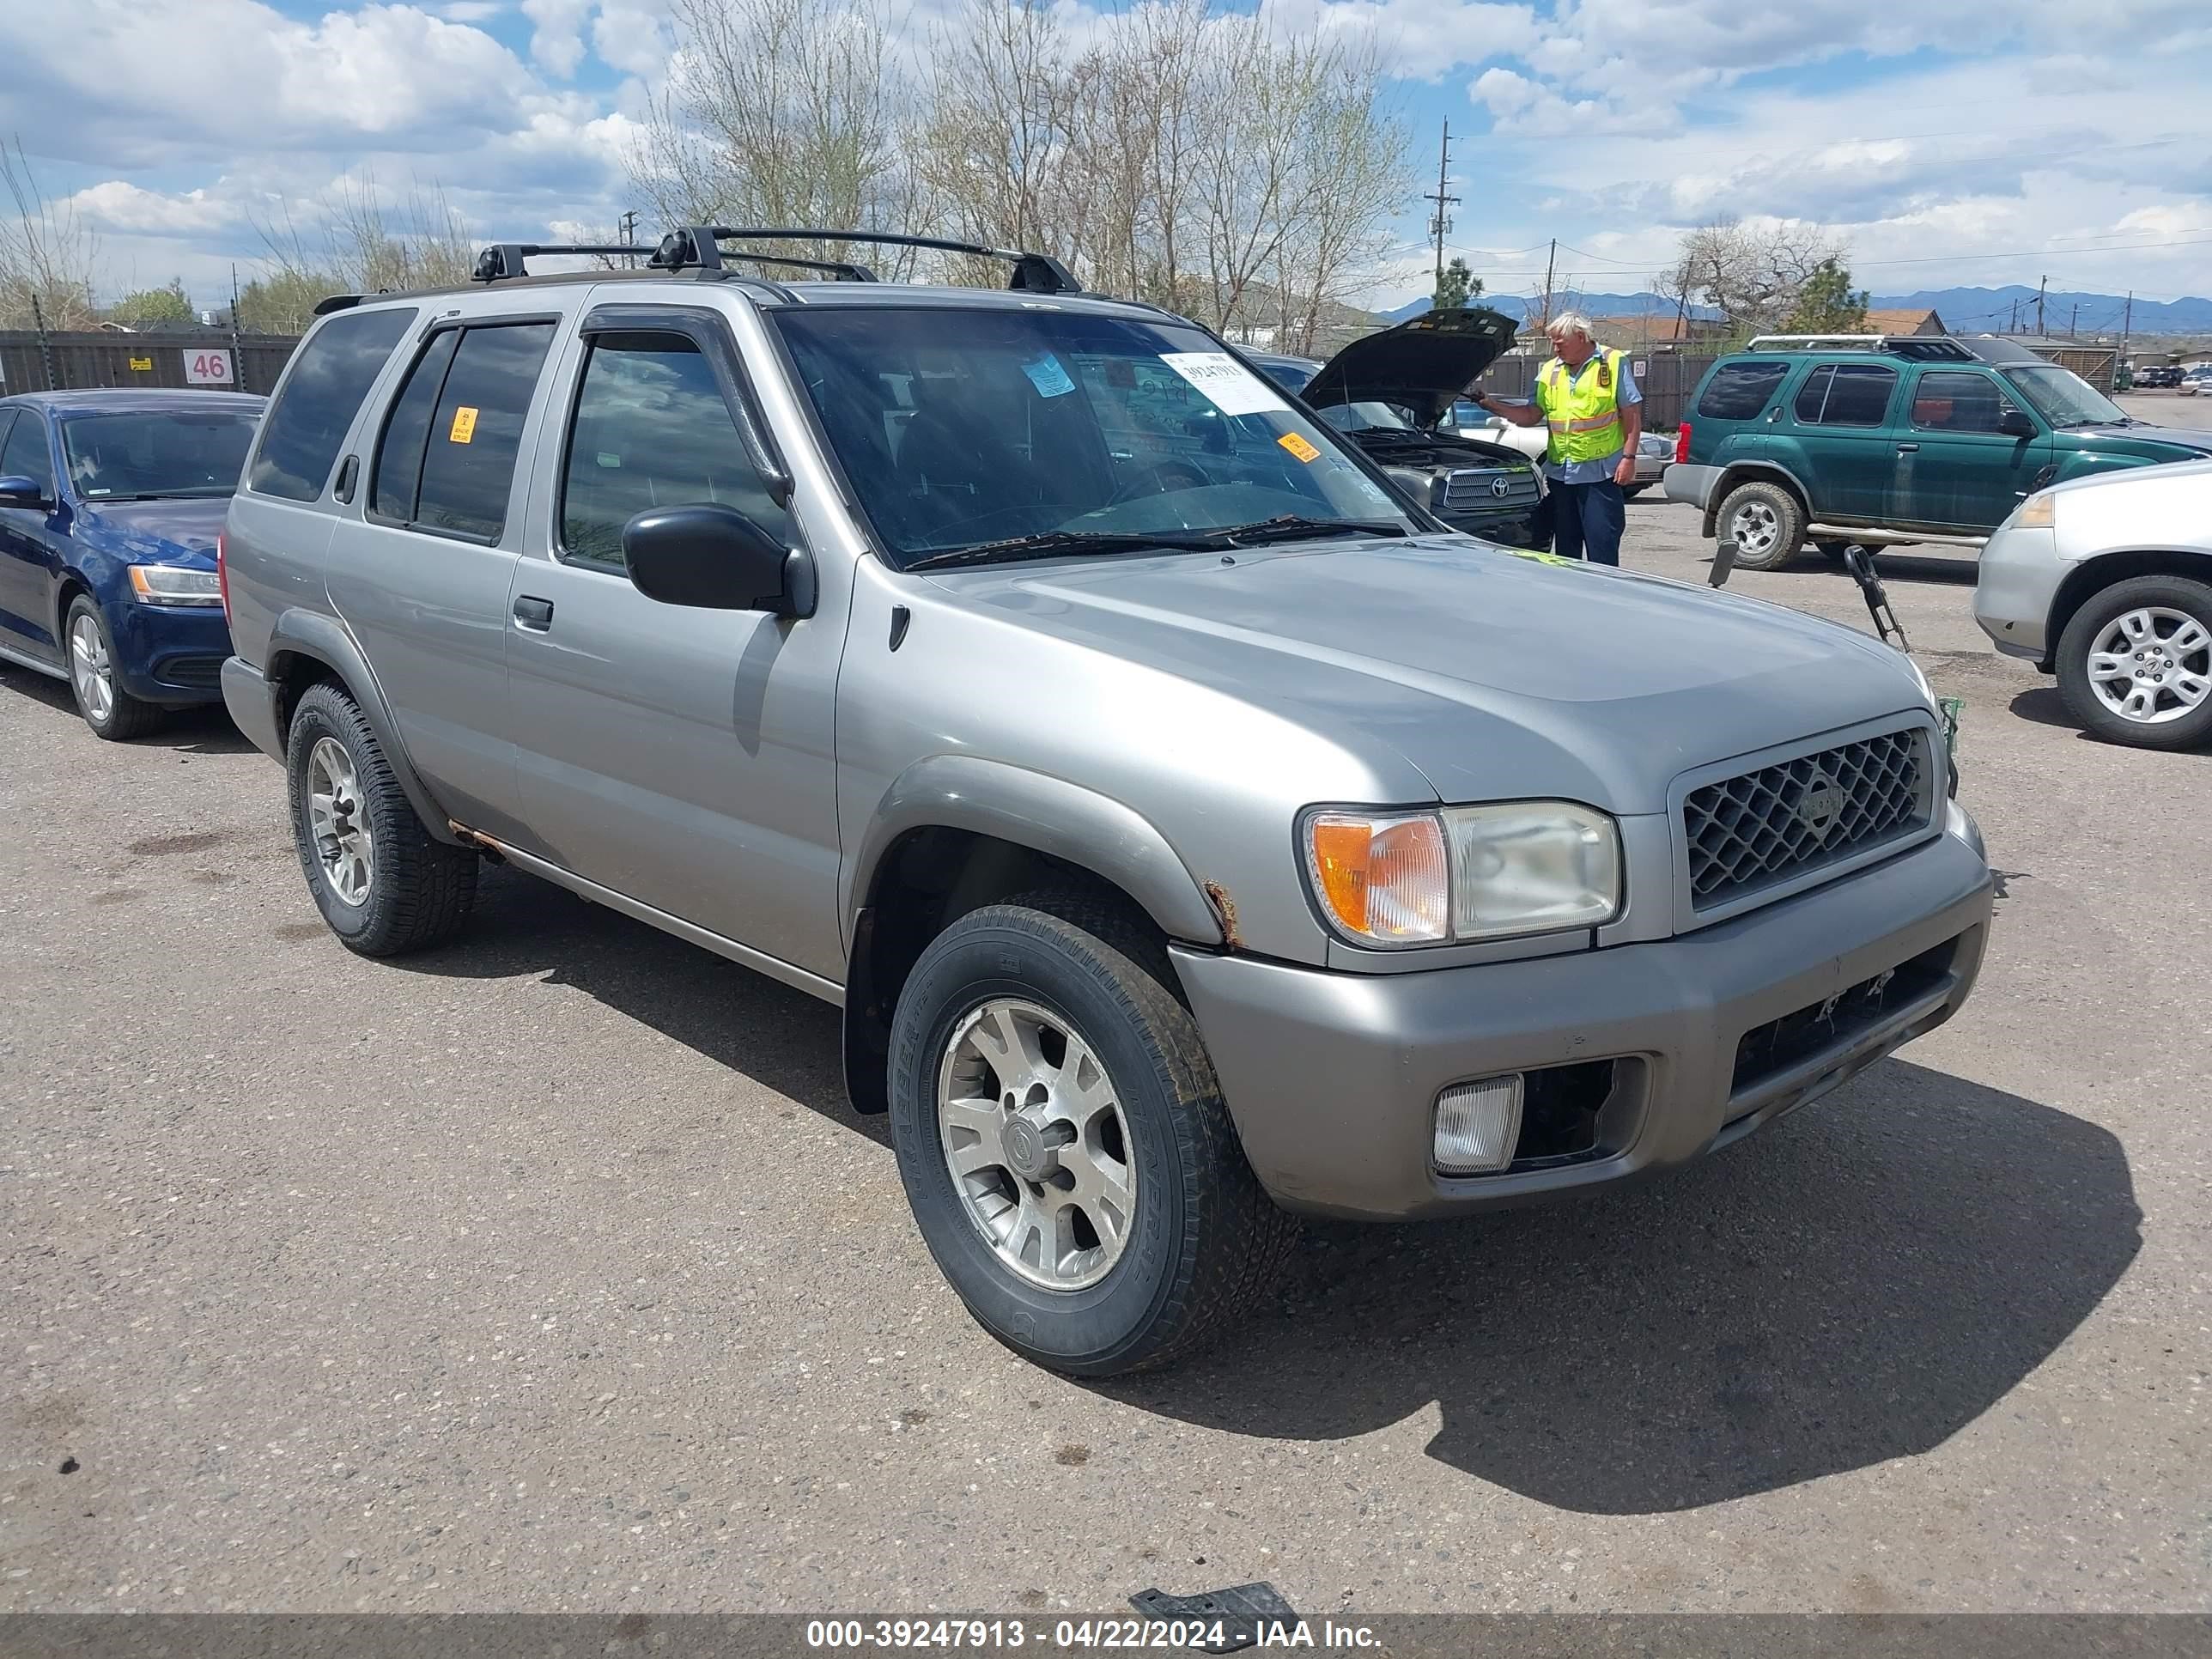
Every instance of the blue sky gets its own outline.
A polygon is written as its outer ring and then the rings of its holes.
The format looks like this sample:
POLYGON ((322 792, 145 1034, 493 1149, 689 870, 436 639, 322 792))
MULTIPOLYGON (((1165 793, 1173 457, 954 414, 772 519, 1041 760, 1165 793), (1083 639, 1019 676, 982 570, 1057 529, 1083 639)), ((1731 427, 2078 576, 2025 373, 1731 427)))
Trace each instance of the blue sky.
MULTIPOLYGON (((1436 136, 1448 117, 1455 131, 1453 245, 1498 293, 1530 292, 1556 236, 1562 285, 1623 292, 1646 287, 1685 228, 1720 216, 1817 222, 1848 241, 1858 280, 1879 291, 2015 282, 2165 297, 2212 293, 2212 105, 2190 90, 2212 84, 2212 7, 2197 0, 1802 0, 1761 7, 1735 0, 1275 0, 1276 13, 1374 39, 1393 68, 1423 190, 1433 186, 1436 136)), ((368 175, 389 193, 436 183, 486 237, 542 237, 561 226, 607 225, 626 204, 623 156, 673 47, 665 0, 1 0, 10 51, 0 70, 0 132, 20 138, 49 194, 65 196, 100 235, 118 288, 181 277, 204 302, 224 295, 234 260, 249 276, 265 246, 256 228, 287 213, 305 221, 337 180, 368 175)), ((1426 289, 1425 204, 1412 202, 1369 297, 1384 306, 1426 289)), ((914 0, 915 19, 940 15, 951 0, 914 0)))

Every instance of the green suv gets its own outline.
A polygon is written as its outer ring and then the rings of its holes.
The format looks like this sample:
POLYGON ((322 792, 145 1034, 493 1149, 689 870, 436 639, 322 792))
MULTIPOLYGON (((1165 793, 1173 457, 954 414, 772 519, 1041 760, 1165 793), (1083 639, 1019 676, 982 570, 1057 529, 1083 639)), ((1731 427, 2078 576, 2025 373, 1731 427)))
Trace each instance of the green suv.
POLYGON ((1895 544, 1928 539, 1980 544, 2027 495, 2049 484, 2119 468, 2212 457, 2212 432, 2171 430, 2136 420, 2077 375, 2006 339, 1980 337, 1769 337, 1718 361, 1708 373, 1677 435, 1675 463, 1664 474, 1667 496, 1702 508, 1705 534, 1732 539, 1741 568, 1771 569, 1790 561, 1808 540, 1835 562, 1850 543, 1895 544))

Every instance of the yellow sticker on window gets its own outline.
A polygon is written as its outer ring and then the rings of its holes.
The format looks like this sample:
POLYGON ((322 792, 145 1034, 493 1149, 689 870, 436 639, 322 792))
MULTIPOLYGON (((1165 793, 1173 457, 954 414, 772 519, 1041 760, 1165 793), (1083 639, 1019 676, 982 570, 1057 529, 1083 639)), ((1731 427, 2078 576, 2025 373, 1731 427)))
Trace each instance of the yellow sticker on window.
POLYGON ((463 405, 456 408, 449 432, 449 441, 457 444, 471 443, 478 414, 477 407, 463 405))
POLYGON ((135 356, 129 358, 129 368, 135 372, 150 372, 154 367, 151 356, 135 356))
POLYGON ((1284 434, 1278 439, 1278 443, 1303 464, 1310 464, 1320 456, 1321 451, 1299 433, 1293 431, 1284 434))

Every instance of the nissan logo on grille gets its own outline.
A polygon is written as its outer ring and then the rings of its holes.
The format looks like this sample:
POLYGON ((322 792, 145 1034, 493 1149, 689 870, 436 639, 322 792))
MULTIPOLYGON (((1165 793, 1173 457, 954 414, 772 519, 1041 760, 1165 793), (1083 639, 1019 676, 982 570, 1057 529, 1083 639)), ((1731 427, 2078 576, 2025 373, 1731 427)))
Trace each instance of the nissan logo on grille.
POLYGON ((1825 838, 1844 805, 1843 792, 1836 781, 1824 774, 1816 773, 1807 783, 1797 805, 1796 816, 1812 832, 1816 840, 1825 838))

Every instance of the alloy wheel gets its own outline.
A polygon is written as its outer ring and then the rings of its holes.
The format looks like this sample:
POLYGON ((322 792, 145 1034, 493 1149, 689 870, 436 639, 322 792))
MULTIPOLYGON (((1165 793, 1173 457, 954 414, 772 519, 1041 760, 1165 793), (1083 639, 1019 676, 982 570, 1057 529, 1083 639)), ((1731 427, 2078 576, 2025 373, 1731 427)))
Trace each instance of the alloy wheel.
POLYGON ((1773 508, 1762 501, 1753 500, 1741 504, 1732 517, 1732 539, 1738 550, 1755 558, 1772 550, 1780 537, 1780 521, 1773 508))
POLYGON ((2087 680, 2098 701, 2114 715, 2135 724, 2160 725, 2187 716, 2212 696, 2212 633, 2189 613, 2165 606, 2143 606, 2124 612, 2108 623, 2092 641, 2087 660, 2087 680))
POLYGON ((318 859, 331 889, 346 903, 357 906, 366 902, 374 878, 374 850, 352 757, 335 738, 322 737, 314 743, 307 761, 309 826, 318 859))
POLYGON ((70 669, 72 685, 82 707, 95 723, 109 720, 116 706, 112 665, 106 645, 95 617, 81 612, 70 628, 70 669))

